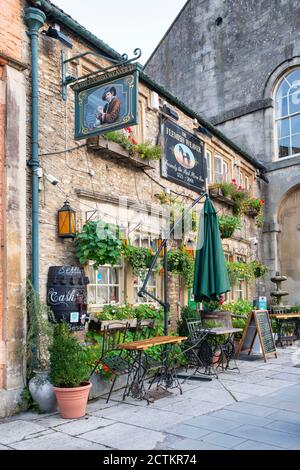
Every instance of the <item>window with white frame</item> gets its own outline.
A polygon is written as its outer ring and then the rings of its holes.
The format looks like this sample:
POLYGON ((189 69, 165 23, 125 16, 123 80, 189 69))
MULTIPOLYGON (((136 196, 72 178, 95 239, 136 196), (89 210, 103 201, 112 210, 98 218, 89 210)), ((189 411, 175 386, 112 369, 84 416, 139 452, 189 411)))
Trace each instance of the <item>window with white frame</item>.
MULTIPOLYGON (((156 252, 158 245, 158 237, 156 238, 152 235, 139 232, 135 232, 131 237, 133 245, 144 248, 152 249, 154 254, 156 252)), ((134 286, 134 303, 155 303, 154 299, 148 296, 143 297, 139 297, 138 293, 143 284, 144 280, 144 276, 143 275, 139 276, 134 276, 133 282, 134 286)), ((157 297, 157 275, 154 270, 150 275, 147 286, 147 291, 151 293, 153 296, 157 297)), ((146 276, 147 271, 146 269, 145 274, 146 276)))
MULTIPOLYGON (((247 284, 245 280, 245 279, 240 278, 242 279, 238 279, 234 287, 234 298, 237 299, 245 299, 247 294, 247 284)), ((236 261, 239 262, 246 262, 246 260, 245 256, 239 255, 236 256, 236 261)))
POLYGON ((207 182, 209 185, 212 181, 211 170, 211 159, 212 155, 210 151, 206 150, 205 156, 207 168, 207 182))
POLYGON ((242 187, 240 188, 244 188, 244 177, 242 172, 240 172, 239 175, 239 185, 242 187))
POLYGON ((87 287, 88 291, 88 301, 89 305, 94 306, 103 306, 109 304, 120 303, 120 287, 121 267, 104 266, 100 266, 96 271, 91 264, 88 269, 88 276, 90 282, 87 287))
POLYGON ((214 159, 214 176, 215 182, 219 183, 228 181, 228 164, 221 156, 217 155, 216 155, 214 159))
POLYGON ((275 117, 277 136, 277 152, 278 158, 282 158, 300 155, 300 68, 286 74, 280 82, 275 94, 275 99, 276 103, 275 108, 275 117))

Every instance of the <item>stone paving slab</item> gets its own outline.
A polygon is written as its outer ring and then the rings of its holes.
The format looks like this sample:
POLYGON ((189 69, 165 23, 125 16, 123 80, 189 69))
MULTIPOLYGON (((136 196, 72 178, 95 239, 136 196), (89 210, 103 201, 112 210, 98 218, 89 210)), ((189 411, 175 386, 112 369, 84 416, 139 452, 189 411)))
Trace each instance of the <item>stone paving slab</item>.
POLYGON ((263 427, 268 425, 274 422, 276 418, 275 417, 271 418, 266 418, 262 416, 258 416, 242 413, 235 411, 233 407, 231 410, 225 409, 219 410, 208 415, 210 416, 227 420, 236 422, 241 424, 249 424, 263 427))
POLYGON ((21 440, 30 435, 33 435, 47 430, 46 428, 40 425, 30 421, 18 420, 0 424, 0 444, 10 444, 21 440))
POLYGON ((227 432, 239 427, 240 427, 240 424, 234 421, 215 417, 210 415, 204 415, 202 416, 198 416, 184 422, 185 424, 206 429, 213 431, 221 432, 227 432))
POLYGON ((299 450, 300 448, 300 422, 296 423, 287 422, 277 420, 279 421, 275 421, 265 427, 276 430, 297 435, 299 436, 299 450))
POLYGON ((277 410, 272 414, 267 417, 271 420, 271 419, 288 422, 298 424, 299 424, 300 427, 300 413, 293 412, 282 410, 277 410))
POLYGON ((209 412, 217 410, 222 409, 224 405, 215 403, 207 402, 200 400, 194 400, 190 399, 189 401, 182 400, 182 401, 175 404, 170 404, 162 408, 163 410, 170 411, 175 411, 179 414, 185 417, 189 416, 193 417, 196 415, 200 415, 205 414, 209 412))
POLYGON ((114 421, 106 419, 94 417, 95 416, 87 416, 89 417, 82 418, 78 420, 73 420, 73 421, 59 426, 55 428, 56 431, 63 432, 70 435, 74 436, 82 434, 86 432, 100 428, 103 428, 110 425, 114 423, 114 421))
POLYGON ((87 441, 81 438, 73 437, 66 434, 53 431, 52 433, 46 436, 33 439, 29 439, 18 442, 10 445, 15 449, 20 450, 107 450, 107 447, 87 441))
POLYGON ((192 439, 179 439, 175 440, 166 447, 163 447, 167 450, 171 449, 172 450, 228 450, 229 448, 210 443, 192 439))
POLYGON ((289 433, 277 431, 265 428, 254 426, 248 425, 244 425, 240 427, 230 431, 228 433, 234 436, 251 440, 259 442, 273 445, 281 447, 292 450, 300 450, 300 440, 299 436, 296 436, 289 433))
POLYGON ((240 444, 244 443, 245 439, 222 433, 217 432, 213 432, 211 433, 206 435, 201 438, 201 441, 220 446, 231 449, 240 444))
POLYGON ((3 450, 11 450, 11 448, 0 444, 0 451, 3 450))
POLYGON ((257 416, 266 417, 274 412, 274 409, 269 407, 243 402, 239 402, 232 405, 227 406, 225 409, 230 411, 234 411, 238 412, 252 415, 257 416))
POLYGON ((247 440, 242 443, 234 447, 234 450, 285 450, 284 448, 275 446, 268 444, 250 440, 247 440))
POLYGON ((198 428, 184 424, 178 424, 176 425, 171 427, 167 427, 161 430, 164 432, 170 434, 172 434, 186 438, 194 439, 198 439, 210 433, 210 431, 205 429, 198 428))
POLYGON ((113 448, 123 450, 133 449, 138 450, 147 450, 154 449, 156 445, 164 440, 164 436, 163 433, 146 429, 142 429, 138 427, 121 423, 116 423, 106 428, 88 432, 84 434, 84 439, 113 448))

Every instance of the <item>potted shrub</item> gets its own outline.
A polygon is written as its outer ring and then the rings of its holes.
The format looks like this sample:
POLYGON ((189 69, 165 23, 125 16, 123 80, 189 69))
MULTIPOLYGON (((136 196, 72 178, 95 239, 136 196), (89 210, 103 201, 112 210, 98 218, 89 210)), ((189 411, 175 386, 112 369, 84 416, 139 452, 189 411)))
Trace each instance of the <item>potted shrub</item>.
POLYGON ((218 216, 219 227, 222 239, 229 238, 233 235, 235 229, 241 228, 240 227, 240 220, 238 217, 229 215, 222 215, 218 216))
POLYGON ((50 348, 50 377, 57 400, 60 412, 63 418, 78 418, 85 415, 88 397, 92 384, 88 381, 91 370, 84 347, 79 342, 75 336, 69 329, 68 325, 63 322, 55 326, 54 337, 53 342, 50 348))

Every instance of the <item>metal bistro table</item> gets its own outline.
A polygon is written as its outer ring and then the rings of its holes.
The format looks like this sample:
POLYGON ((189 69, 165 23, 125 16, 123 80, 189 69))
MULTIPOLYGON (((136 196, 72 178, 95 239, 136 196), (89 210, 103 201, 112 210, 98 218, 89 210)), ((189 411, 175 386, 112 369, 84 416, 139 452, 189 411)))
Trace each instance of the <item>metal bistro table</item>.
MULTIPOLYGON (((215 328, 207 329, 203 328, 199 330, 202 332, 207 332, 207 334, 212 336, 211 352, 209 355, 205 354, 201 358, 201 349, 199 352, 201 360, 205 368, 206 373, 210 373, 211 367, 214 362, 214 355, 216 350, 220 347, 220 352, 219 359, 215 362, 216 368, 221 367, 222 370, 240 370, 236 364, 233 368, 229 368, 230 362, 233 358, 234 361, 235 350, 233 337, 235 333, 242 332, 243 330, 239 328, 221 327, 217 327, 215 328), (216 339, 215 344, 213 338, 221 335, 226 335, 227 337, 223 344, 219 344, 216 339)), ((207 348, 203 349, 203 351, 207 351, 207 348)))
POLYGON ((285 313, 283 309, 282 312, 274 313, 276 312, 270 314, 270 318, 274 319, 276 323, 276 331, 277 335, 276 345, 279 346, 284 347, 283 342, 294 341, 300 339, 300 312, 285 313), (286 334, 291 330, 292 334, 286 334))
POLYGON ((120 344, 119 348, 127 351, 131 359, 129 362, 131 365, 128 377, 127 385, 123 395, 123 400, 127 396, 131 396, 138 399, 144 399, 150 402, 144 383, 150 369, 157 370, 150 383, 148 391, 156 379, 158 379, 157 387, 163 385, 165 389, 172 388, 179 388, 181 395, 182 390, 178 379, 176 373, 173 350, 174 346, 186 340, 188 337, 172 336, 158 336, 147 339, 120 344), (147 354, 146 351, 153 346, 164 346, 168 348, 168 352, 164 356, 163 361, 157 361, 147 354))

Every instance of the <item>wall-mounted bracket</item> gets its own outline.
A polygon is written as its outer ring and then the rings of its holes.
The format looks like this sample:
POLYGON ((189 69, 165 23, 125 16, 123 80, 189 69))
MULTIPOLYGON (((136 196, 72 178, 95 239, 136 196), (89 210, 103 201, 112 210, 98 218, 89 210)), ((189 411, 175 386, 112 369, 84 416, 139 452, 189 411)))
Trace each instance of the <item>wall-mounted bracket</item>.
POLYGON ((134 57, 129 59, 127 54, 123 54, 118 60, 96 53, 92 51, 87 51, 83 53, 67 58, 67 55, 65 51, 62 51, 61 56, 62 82, 61 83, 62 88, 61 91, 62 97, 65 101, 67 98, 67 86, 72 83, 82 81, 94 75, 98 74, 100 75, 106 72, 114 69, 128 64, 139 59, 142 53, 141 49, 137 48, 133 51, 134 57), (68 63, 77 60, 88 55, 92 55, 98 58, 105 59, 112 63, 111 65, 106 67, 102 67, 94 71, 84 75, 80 77, 75 77, 68 74, 68 63))

